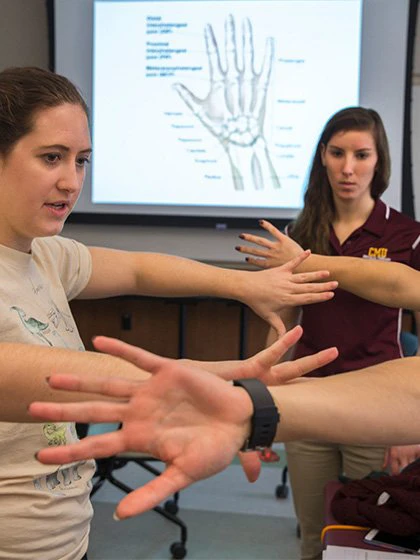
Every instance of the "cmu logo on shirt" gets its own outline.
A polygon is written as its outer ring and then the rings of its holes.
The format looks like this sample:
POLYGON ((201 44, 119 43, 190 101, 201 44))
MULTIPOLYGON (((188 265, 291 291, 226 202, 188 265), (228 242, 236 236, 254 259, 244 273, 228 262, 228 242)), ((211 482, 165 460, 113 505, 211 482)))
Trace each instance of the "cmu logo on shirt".
POLYGON ((388 251, 388 249, 384 247, 370 247, 367 254, 362 256, 365 258, 383 260, 391 260, 387 257, 388 251))

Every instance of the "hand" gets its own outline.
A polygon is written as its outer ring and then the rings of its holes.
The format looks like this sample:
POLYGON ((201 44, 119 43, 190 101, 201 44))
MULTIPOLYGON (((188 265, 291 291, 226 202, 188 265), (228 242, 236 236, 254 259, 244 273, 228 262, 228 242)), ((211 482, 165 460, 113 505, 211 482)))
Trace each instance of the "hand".
POLYGON ((256 248, 245 245, 236 246, 235 250, 244 254, 253 255, 253 257, 246 257, 245 261, 260 268, 273 268, 284 264, 288 261, 302 254, 303 250, 301 246, 288 236, 282 233, 272 224, 268 221, 264 220, 260 220, 260 226, 273 236, 274 242, 264 237, 257 236, 250 234, 242 233, 239 237, 244 240, 255 244, 262 249, 256 248))
MULTIPOLYGON (((223 367, 214 370, 208 369, 226 380, 230 380, 242 378, 257 378, 269 386, 273 386, 283 384, 302 376, 331 362, 338 356, 338 352, 337 348, 333 347, 326 349, 314 354, 295 360, 278 363, 282 356, 287 353, 290 348, 295 345, 302 335, 303 331, 302 327, 298 325, 283 335, 269 347, 249 358, 239 362, 231 362, 227 361, 221 363, 223 367)), ((216 362, 217 365, 221 364, 216 362)))
POLYGON ((140 451, 162 460, 166 465, 164 472, 158 477, 126 496, 117 506, 116 515, 120 518, 130 517, 154 507, 167 497, 198 480, 209 477, 226 468, 243 444, 250 431, 250 420, 253 410, 251 399, 244 390, 234 387, 208 372, 183 364, 176 360, 163 358, 113 339, 98 336, 94 341, 100 349, 117 356, 121 355, 134 364, 152 374, 148 381, 134 382, 116 378, 84 377, 69 375, 52 375, 48 382, 52 388, 96 394, 94 402, 60 403, 35 402, 30 405, 29 412, 35 417, 54 421, 103 422, 123 422, 120 430, 100 435, 86 437, 76 444, 47 448, 38 452, 38 459, 45 464, 62 464, 92 458, 106 457, 127 451, 140 451), (116 398, 121 402, 102 402, 97 400, 99 395, 116 398))
MULTIPOLYGON (((303 332, 302 327, 298 325, 283 335, 270 346, 253 356, 238 363, 229 361, 223 362, 205 363, 204 367, 211 373, 213 373, 226 380, 231 380, 241 378, 258 378, 267 385, 274 386, 294 380, 333 361, 338 356, 338 350, 334 347, 323 350, 313 355, 275 365, 281 358, 300 338, 303 332)), ((258 453, 247 452, 238 454, 244 472, 249 482, 254 482, 258 479, 261 469, 261 461, 258 453)))
POLYGON ((337 281, 319 282, 329 276, 329 271, 322 271, 303 273, 294 273, 295 269, 310 255, 310 250, 302 252, 296 257, 282 266, 267 270, 259 271, 244 271, 243 274, 245 279, 241 301, 250 307, 257 314, 267 321, 280 335, 286 331, 279 314, 285 307, 297 306, 330 300, 334 295, 333 291, 338 285, 337 281))
POLYGON ((234 19, 230 14, 225 24, 225 57, 223 69, 218 43, 211 25, 205 27, 205 38, 210 78, 209 90, 205 98, 201 99, 196 96, 183 84, 174 84, 174 88, 186 105, 200 121, 221 144, 228 156, 231 168, 233 182, 235 190, 243 190, 248 188, 263 189, 266 183, 270 182, 273 188, 279 188, 280 184, 275 170, 270 159, 263 134, 266 100, 274 54, 274 38, 267 38, 264 56, 259 73, 254 70, 254 53, 252 27, 249 18, 244 19, 242 27, 242 35, 240 43, 242 46, 241 67, 238 58, 238 44, 234 19))
POLYGON ((388 449, 385 454, 383 468, 389 468, 392 475, 396 475, 400 473, 400 471, 415 460, 420 457, 420 445, 407 445, 403 446, 394 446, 388 449))

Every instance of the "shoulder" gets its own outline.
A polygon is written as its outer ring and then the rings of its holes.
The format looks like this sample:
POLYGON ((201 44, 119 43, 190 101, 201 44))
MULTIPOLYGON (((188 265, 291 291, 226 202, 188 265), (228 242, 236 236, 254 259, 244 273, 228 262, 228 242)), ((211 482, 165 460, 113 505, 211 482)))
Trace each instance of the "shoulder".
POLYGON ((420 223, 413 218, 391 207, 386 207, 389 208, 389 213, 388 220, 390 224, 400 227, 403 227, 414 232, 416 231, 420 233, 420 223))
POLYGON ((32 248, 33 259, 44 267, 51 267, 59 270, 61 275, 72 270, 77 271, 81 269, 91 269, 91 257, 88 248, 83 244, 75 240, 59 236, 52 236, 54 237, 37 238, 33 241, 32 248))
POLYGON ((59 236, 52 236, 54 237, 36 238, 32 244, 32 252, 34 256, 43 254, 44 256, 51 255, 57 257, 61 255, 65 255, 67 256, 74 255, 78 253, 89 252, 85 245, 72 239, 59 236))
POLYGON ((92 259, 88 248, 83 244, 72 239, 65 238, 60 236, 54 236, 52 237, 35 239, 32 245, 32 249, 33 259, 42 270, 51 278, 58 277, 66 292, 69 300, 75 297, 86 285, 92 273, 92 259))

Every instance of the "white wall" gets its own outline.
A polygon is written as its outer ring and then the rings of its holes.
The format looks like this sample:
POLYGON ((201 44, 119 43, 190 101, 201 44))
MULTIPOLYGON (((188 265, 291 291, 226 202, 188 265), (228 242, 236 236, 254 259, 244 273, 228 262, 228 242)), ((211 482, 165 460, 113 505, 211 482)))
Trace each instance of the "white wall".
MULTIPOLYGON (((233 250, 238 241, 239 230, 215 231, 210 232, 203 228, 164 228, 129 226, 111 226, 67 224, 64 231, 65 235, 73 237, 91 245, 104 245, 117 248, 166 252, 206 261, 230 263, 242 263, 242 258, 233 250)), ((0 69, 12 65, 36 65, 46 68, 48 64, 48 45, 45 0, 0 0, 0 69)), ((415 191, 416 215, 420 219, 420 23, 418 20, 416 44, 413 96, 413 124, 412 128, 413 146, 413 170, 415 191)))

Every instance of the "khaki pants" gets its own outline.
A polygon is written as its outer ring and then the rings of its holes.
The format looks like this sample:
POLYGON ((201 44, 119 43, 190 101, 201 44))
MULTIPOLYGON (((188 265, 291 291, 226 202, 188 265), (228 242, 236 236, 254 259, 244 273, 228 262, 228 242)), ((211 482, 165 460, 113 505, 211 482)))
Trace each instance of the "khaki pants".
POLYGON ((288 470, 296 514, 301 532, 301 560, 317 560, 322 558, 322 544, 320 540, 320 536, 324 523, 324 488, 326 483, 331 480, 337 480, 338 476, 342 474, 352 479, 361 479, 373 471, 383 470, 385 447, 369 447, 302 441, 286 443, 288 470))

